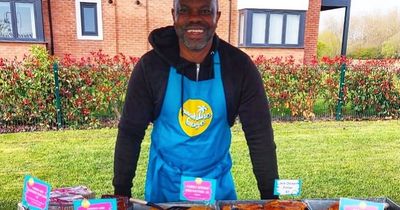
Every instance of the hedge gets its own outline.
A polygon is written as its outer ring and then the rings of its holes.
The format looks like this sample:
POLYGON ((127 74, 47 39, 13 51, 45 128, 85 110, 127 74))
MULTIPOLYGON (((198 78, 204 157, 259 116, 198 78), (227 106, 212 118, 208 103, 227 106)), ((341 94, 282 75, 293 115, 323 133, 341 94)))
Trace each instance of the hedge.
MULTIPOLYGON (((38 47, 32 47, 29 55, 24 56, 20 62, 17 58, 10 60, 0 58, 0 132, 15 131, 21 130, 21 127, 31 129, 56 129, 55 89, 53 67, 53 63, 57 63, 59 67, 60 90, 63 125, 70 128, 95 127, 103 125, 105 120, 118 120, 121 112, 128 80, 134 65, 138 62, 138 58, 118 54, 114 56, 109 56, 102 51, 92 52, 88 57, 76 58, 68 54, 60 58, 50 56, 44 48, 38 47)), ((320 60, 314 60, 310 65, 305 65, 298 62, 291 56, 270 58, 259 56, 254 61, 259 70, 262 77, 273 114, 282 116, 287 115, 292 118, 309 119, 314 119, 316 114, 315 108, 317 104, 323 104, 330 117, 334 116, 338 97, 340 67, 342 63, 346 64, 346 73, 344 113, 353 116, 372 116, 382 118, 400 118, 400 69, 396 60, 375 60, 359 61, 338 57, 332 58, 324 57, 320 60)))

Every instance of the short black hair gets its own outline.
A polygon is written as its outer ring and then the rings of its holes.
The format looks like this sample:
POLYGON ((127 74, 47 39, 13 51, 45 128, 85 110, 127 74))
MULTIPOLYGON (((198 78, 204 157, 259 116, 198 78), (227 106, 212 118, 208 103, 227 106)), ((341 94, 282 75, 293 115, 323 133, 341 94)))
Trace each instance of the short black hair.
MULTIPOLYGON (((178 4, 180 0, 173 0, 173 9, 175 10, 175 14, 173 15, 176 15, 178 4)), ((211 0, 213 3, 214 1, 216 13, 219 11, 219 7, 218 0, 211 0)))

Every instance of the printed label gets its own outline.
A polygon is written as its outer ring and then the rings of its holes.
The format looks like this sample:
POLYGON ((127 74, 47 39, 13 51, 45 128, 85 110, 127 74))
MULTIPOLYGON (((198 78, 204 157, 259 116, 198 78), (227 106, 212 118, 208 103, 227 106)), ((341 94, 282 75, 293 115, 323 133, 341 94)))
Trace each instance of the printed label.
POLYGON ((209 201, 210 203, 214 203, 215 201, 215 188, 216 181, 215 179, 211 179, 191 177, 182 176, 181 181, 181 189, 180 198, 181 200, 196 201, 209 201))
POLYGON ((22 205, 32 210, 47 210, 48 206, 51 188, 49 184, 45 182, 31 176, 27 175, 24 179, 24 185, 23 192, 22 205))
POLYGON ((300 195, 301 191, 301 187, 302 183, 301 180, 283 180, 277 179, 275 180, 274 191, 274 195, 296 195, 296 196, 300 195))
POLYGON ((117 210, 117 202, 115 198, 111 199, 91 199, 87 200, 87 199, 80 200, 76 200, 73 202, 74 210, 117 210))
POLYGON ((341 198, 339 202, 339 210, 384 210, 384 204, 382 203, 373 202, 369 201, 352 199, 342 198, 341 198))

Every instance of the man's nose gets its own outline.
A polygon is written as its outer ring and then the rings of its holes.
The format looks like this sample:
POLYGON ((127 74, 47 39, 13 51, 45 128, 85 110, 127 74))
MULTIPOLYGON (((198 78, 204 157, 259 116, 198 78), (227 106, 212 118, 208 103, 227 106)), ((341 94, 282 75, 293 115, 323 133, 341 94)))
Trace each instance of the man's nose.
POLYGON ((198 12, 200 11, 191 11, 188 16, 188 20, 191 21, 198 21, 202 19, 202 15, 198 12))

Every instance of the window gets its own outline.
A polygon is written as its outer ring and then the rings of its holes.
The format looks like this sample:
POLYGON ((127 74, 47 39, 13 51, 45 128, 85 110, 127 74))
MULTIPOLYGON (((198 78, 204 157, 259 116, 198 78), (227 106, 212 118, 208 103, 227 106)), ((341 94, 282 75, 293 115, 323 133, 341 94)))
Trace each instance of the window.
POLYGON ((78 39, 95 40, 103 40, 102 30, 102 26, 101 5, 101 0, 76 0, 76 13, 77 35, 78 39))
POLYGON ((41 6, 41 0, 10 0, 6 1, 0 0, 0 40, 32 41, 44 41, 43 28, 41 6))
POLYGON ((305 11, 290 11, 272 10, 246 9, 240 11, 239 20, 239 46, 250 47, 284 47, 297 48, 303 47, 304 39, 305 11))

